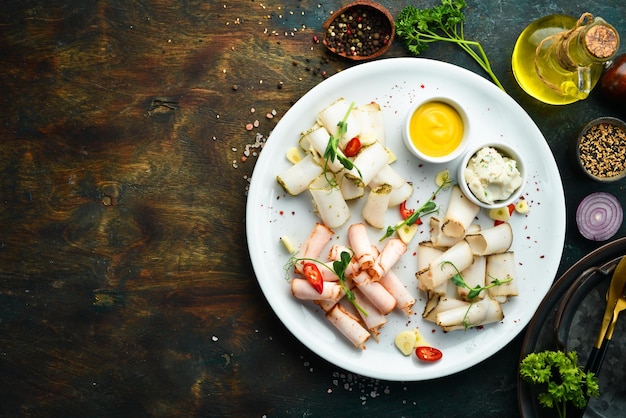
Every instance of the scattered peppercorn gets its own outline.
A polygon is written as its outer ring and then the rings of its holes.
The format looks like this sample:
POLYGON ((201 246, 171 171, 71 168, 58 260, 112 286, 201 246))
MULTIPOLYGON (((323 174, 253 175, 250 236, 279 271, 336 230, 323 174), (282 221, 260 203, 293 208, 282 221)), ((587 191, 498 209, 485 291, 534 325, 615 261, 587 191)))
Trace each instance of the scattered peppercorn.
POLYGON ((621 127, 608 123, 603 123, 590 127, 583 135, 579 144, 579 150, 580 158, 583 168, 593 176, 604 179, 610 178, 620 175, 626 168, 626 132, 621 127))
POLYGON ((391 37, 391 27, 390 23, 383 14, 370 7, 364 6, 356 6, 349 11, 351 12, 342 13, 333 20, 326 31, 325 38, 326 44, 330 50, 340 55, 353 56, 368 56, 375 53, 388 43, 391 37))

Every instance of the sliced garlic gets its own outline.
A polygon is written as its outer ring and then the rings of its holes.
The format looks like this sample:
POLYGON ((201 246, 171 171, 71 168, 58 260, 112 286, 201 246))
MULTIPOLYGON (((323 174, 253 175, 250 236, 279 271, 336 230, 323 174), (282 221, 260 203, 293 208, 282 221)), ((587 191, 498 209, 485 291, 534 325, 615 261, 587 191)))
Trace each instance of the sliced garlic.
POLYGON ((446 181, 449 181, 450 177, 450 171, 447 169, 441 170, 443 171, 438 172, 435 178, 435 183, 437 187, 441 187, 446 181))
POLYGON ((403 225, 399 228, 396 231, 400 239, 406 244, 408 244, 412 239, 415 235, 418 229, 418 225, 416 224, 412 224, 414 225, 403 225))
POLYGON ((407 330, 403 331, 396 335, 394 342, 396 346, 405 356, 409 356, 413 351, 415 347, 415 343, 416 339, 413 330, 407 330))
POLYGON ((302 157, 298 148, 296 147, 292 147, 288 149, 286 156, 288 160, 289 161, 293 164, 295 164, 300 161, 302 157))
POLYGON ((528 205, 527 201, 522 199, 515 203, 515 211, 521 214, 525 214, 528 213, 529 209, 529 205, 528 205))
POLYGON ((293 244, 288 236, 282 236, 281 235, 280 240, 289 254, 293 254, 295 252, 295 248, 293 244))
POLYGON ((394 342, 397 348, 406 356, 410 355, 416 347, 421 346, 431 346, 422 335, 418 329, 412 329, 403 331, 396 335, 394 342))
POLYGON ((507 221, 509 220, 511 216, 509 210, 509 208, 505 206, 506 207, 490 209, 489 213, 489 217, 494 220, 501 221, 507 221))

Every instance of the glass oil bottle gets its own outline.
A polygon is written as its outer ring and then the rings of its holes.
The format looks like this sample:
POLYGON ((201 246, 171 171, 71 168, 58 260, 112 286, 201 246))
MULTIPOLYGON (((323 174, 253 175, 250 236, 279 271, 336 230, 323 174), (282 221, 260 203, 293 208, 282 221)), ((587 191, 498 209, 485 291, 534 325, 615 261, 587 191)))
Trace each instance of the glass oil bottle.
POLYGON ((584 13, 579 19, 563 15, 551 15, 540 18, 526 27, 517 40, 512 57, 512 66, 515 77, 520 86, 530 95, 543 102, 556 105, 562 105, 585 99, 596 84, 602 72, 603 64, 613 58, 619 48, 619 35, 615 28, 599 17, 594 17, 589 13, 584 13))

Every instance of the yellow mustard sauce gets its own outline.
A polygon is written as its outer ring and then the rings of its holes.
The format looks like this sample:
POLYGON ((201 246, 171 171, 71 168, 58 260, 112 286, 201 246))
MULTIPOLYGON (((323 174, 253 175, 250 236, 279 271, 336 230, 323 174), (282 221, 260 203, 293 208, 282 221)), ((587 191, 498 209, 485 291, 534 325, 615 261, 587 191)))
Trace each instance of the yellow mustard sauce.
POLYGON ((460 144, 463 134, 464 126, 460 115, 452 106, 446 103, 438 101, 432 101, 420 106, 412 115, 410 121, 410 132, 411 140, 417 149, 426 155, 433 157, 439 157, 447 155, 456 149, 460 144))

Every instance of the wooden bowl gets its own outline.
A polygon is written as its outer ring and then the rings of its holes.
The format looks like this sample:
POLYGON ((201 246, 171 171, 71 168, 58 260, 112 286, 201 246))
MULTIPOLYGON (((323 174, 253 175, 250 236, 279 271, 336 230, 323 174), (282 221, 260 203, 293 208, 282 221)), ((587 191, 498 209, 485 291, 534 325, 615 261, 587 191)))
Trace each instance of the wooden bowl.
POLYGON ((350 3, 335 12, 323 23, 324 34, 323 43, 331 52, 347 59, 358 61, 372 59, 379 57, 387 51, 392 44, 395 34, 395 25, 393 17, 387 9, 380 4, 367 0, 361 0, 350 3))

